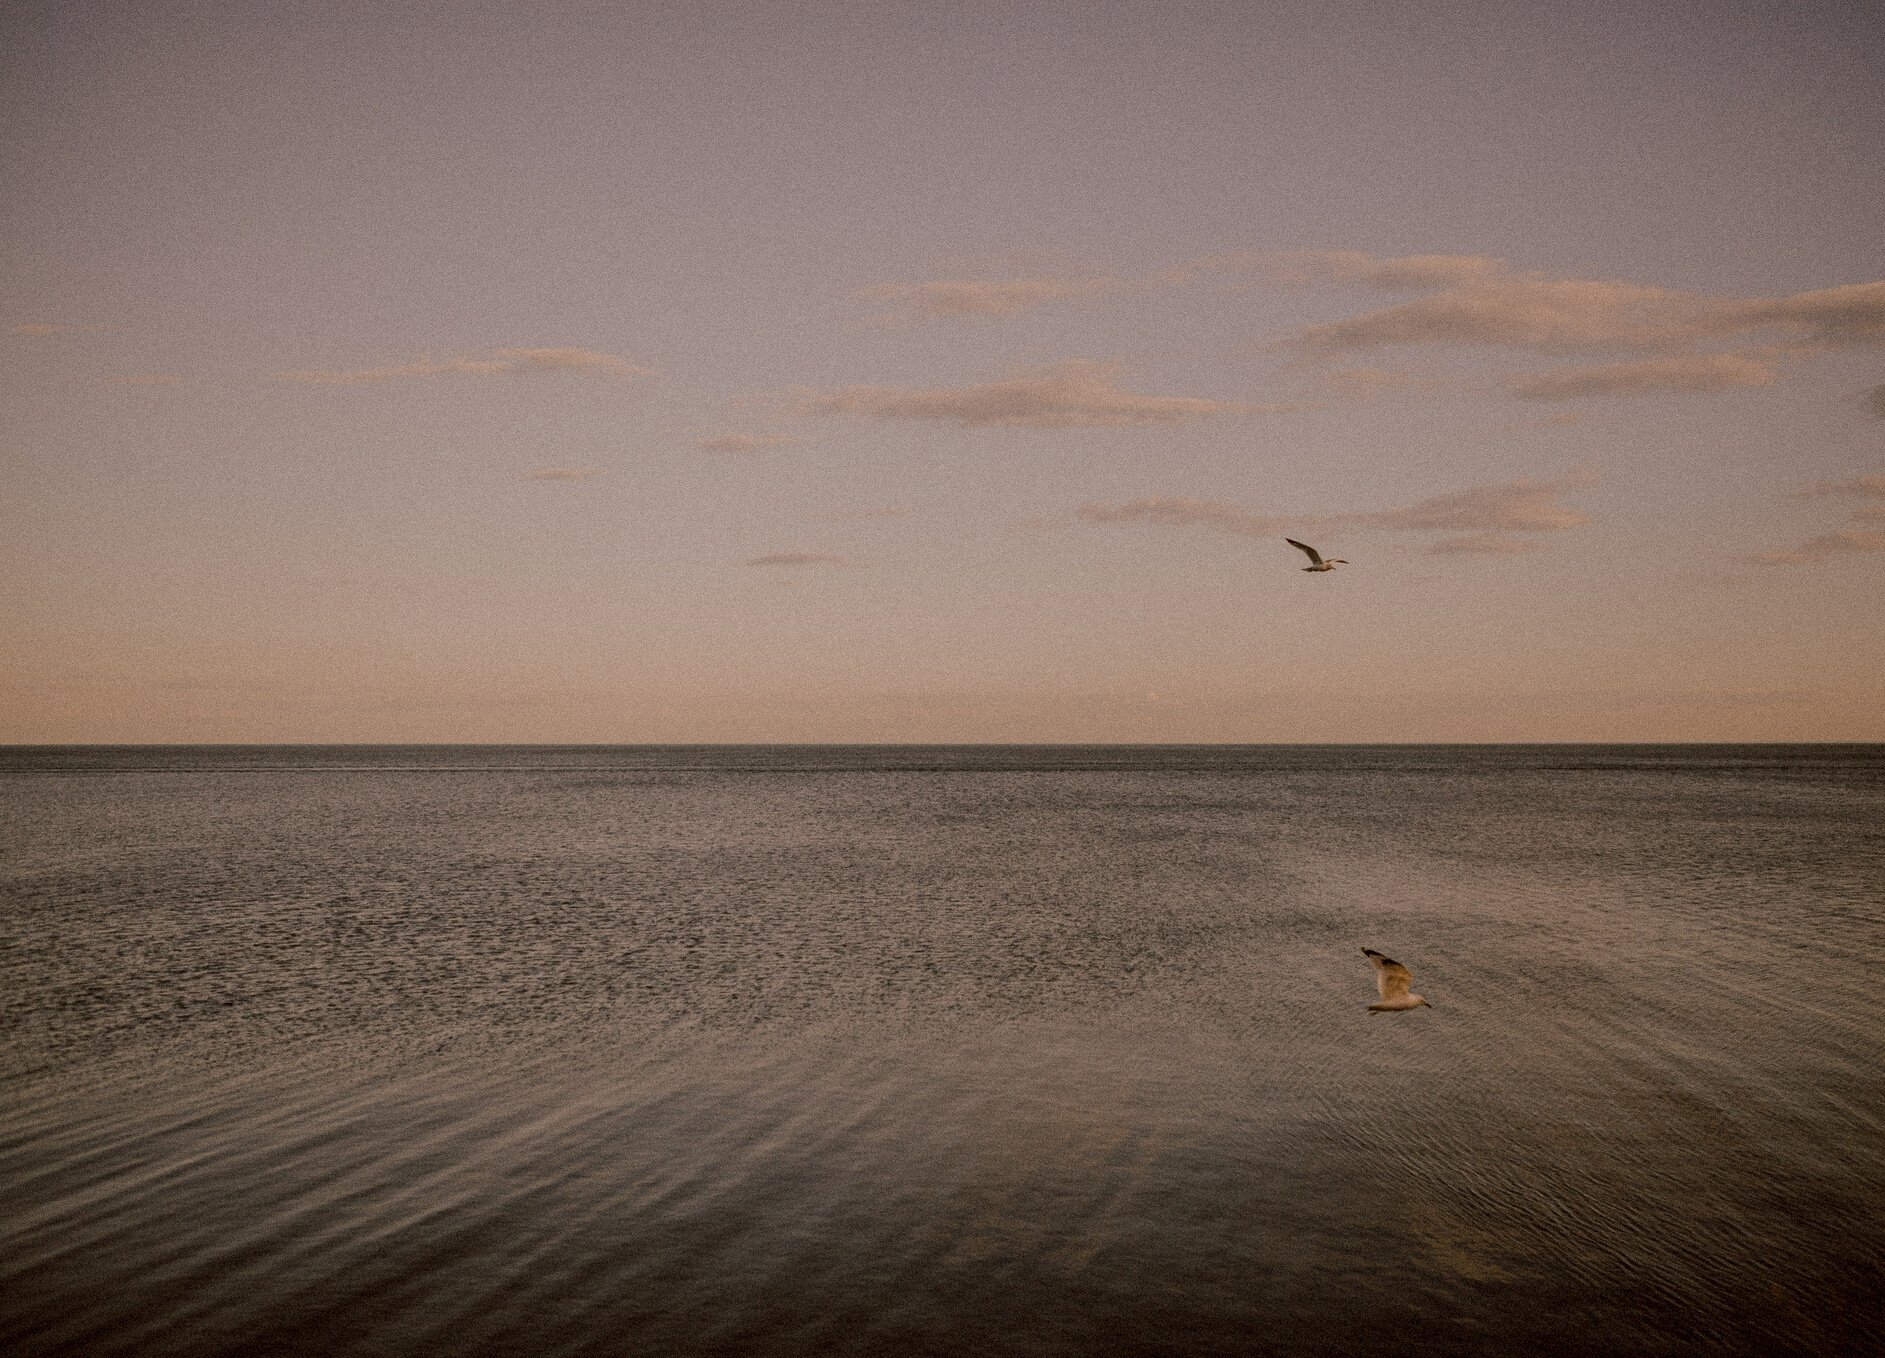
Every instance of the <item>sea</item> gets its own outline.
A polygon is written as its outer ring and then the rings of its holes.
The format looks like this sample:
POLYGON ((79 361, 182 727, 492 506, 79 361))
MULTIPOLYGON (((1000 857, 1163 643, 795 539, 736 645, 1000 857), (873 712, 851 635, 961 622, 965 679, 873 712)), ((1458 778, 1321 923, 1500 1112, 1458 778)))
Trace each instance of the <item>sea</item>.
POLYGON ((1000 1355, 1876 1353, 1885 1297, 1885 745, 1484 747, 7 747, 0 752, 0 1346, 8 1355, 1000 1355), (1406 964, 1430 1007, 1379 1014, 1368 947, 1406 964))

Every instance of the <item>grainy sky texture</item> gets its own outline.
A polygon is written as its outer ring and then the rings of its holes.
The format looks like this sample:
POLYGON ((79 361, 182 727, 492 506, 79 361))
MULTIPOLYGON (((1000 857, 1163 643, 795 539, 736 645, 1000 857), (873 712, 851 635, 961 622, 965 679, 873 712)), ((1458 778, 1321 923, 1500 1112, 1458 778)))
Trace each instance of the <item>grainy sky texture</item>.
POLYGON ((22 3, 4 10, 6 569, 0 741, 1349 741, 1885 739, 1885 20, 1864 3, 896 3, 22 3), (1285 534, 1353 563, 1309 576, 1285 534))

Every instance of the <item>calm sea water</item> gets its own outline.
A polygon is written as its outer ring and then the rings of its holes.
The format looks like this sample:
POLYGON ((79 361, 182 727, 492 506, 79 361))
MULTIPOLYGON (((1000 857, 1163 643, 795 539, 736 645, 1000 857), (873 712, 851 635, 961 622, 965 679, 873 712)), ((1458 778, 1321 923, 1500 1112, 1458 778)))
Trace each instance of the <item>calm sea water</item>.
POLYGON ((0 1344, 12 1355, 1004 1354, 1868 1352, 1885 1302, 1885 747, 1439 748, 106 748, 1 750, 0 1344), (1364 945, 1406 962, 1434 1008, 1376 1016, 1364 945))

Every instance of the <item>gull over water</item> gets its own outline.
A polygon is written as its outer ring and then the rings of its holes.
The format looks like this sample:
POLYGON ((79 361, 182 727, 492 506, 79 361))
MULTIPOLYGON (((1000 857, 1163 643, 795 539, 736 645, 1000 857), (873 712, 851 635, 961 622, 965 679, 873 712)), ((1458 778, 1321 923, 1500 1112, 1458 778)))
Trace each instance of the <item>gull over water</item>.
POLYGON ((1405 966, 1372 949, 1362 948, 1375 969, 1380 1002, 1368 1006, 1369 1012, 1402 1011, 1424 1006, 1432 1007, 1424 997, 1410 993, 1412 974, 1405 966))

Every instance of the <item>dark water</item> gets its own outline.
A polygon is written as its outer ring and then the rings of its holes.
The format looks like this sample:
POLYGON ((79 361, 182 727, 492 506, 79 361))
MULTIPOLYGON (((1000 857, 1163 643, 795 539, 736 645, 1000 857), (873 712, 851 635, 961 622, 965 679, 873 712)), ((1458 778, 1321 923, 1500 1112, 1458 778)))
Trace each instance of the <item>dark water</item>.
POLYGON ((998 1354, 1871 1352, 1885 1285, 1885 747, 1179 748, 219 748, 0 750, 5 1046, 0 1061, 0 1343, 9 1354, 998 1354), (1365 945, 1407 962, 1434 1008, 1376 1016, 1365 945))

